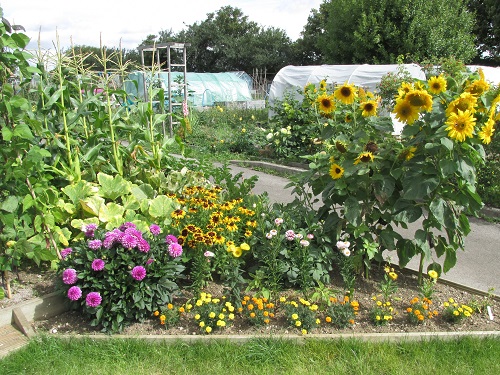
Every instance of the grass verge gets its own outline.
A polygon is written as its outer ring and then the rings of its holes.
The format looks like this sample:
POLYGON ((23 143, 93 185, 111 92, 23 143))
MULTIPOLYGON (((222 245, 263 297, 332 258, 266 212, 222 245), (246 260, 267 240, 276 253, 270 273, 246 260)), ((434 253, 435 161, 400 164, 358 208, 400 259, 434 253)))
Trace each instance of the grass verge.
POLYGON ((89 338, 67 340, 43 336, 33 340, 25 347, 0 361, 0 373, 5 375, 12 374, 163 374, 218 374, 236 372, 251 374, 309 374, 313 373, 334 374, 354 373, 361 374, 419 374, 427 372, 450 374, 500 373, 500 338, 485 337, 481 338, 464 337, 449 341, 434 339, 419 342, 407 341, 396 343, 372 343, 353 339, 345 340, 327 340, 309 339, 301 344, 283 339, 255 339, 242 344, 235 344, 228 341, 215 341, 192 343, 178 342, 171 344, 130 339, 93 340, 89 338))

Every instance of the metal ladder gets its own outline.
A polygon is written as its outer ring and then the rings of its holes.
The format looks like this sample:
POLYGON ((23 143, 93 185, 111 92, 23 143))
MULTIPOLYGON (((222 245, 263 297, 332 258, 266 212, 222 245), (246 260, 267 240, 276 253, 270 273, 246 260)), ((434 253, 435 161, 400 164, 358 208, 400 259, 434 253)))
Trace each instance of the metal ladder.
MULTIPOLYGON (((172 72, 178 72, 178 69, 182 69, 182 82, 176 84, 176 89, 181 89, 183 93, 183 100, 187 101, 188 94, 187 85, 187 55, 186 50, 190 45, 190 43, 169 42, 165 43, 160 43, 148 46, 143 46, 139 47, 141 54, 141 61, 143 69, 145 68, 144 56, 144 52, 153 52, 153 60, 156 56, 156 63, 159 68, 159 72, 166 72, 168 76, 167 91, 167 96, 169 111, 172 115, 175 106, 182 106, 183 102, 173 102, 172 77, 172 72), (177 50, 182 50, 182 58, 181 62, 175 63, 172 62, 172 49, 177 50), (163 65, 164 70, 160 61, 160 50, 166 49, 167 54, 166 67, 164 63, 163 65)), ((169 129, 170 137, 173 137, 173 126, 179 124, 179 121, 174 121, 173 116, 169 115, 169 129)), ((146 81, 144 78, 144 86, 145 100, 148 100, 147 95, 146 81)), ((163 131, 165 137, 166 133, 165 123, 163 123, 163 131)))

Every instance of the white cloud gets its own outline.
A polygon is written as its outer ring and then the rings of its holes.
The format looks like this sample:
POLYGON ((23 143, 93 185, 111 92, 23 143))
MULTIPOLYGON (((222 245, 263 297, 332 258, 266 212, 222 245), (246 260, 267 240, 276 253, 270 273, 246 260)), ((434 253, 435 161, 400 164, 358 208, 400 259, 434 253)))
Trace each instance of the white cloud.
POLYGON ((229 3, 224 0, 153 1, 145 3, 129 0, 87 0, 83 1, 69 0, 11 0, 1 1, 0 5, 3 9, 4 17, 12 23, 24 26, 26 33, 31 39, 30 48, 36 48, 39 34, 42 48, 52 48, 58 34, 60 46, 66 48, 70 46, 72 38, 73 44, 99 46, 101 37, 104 45, 109 47, 116 46, 122 41, 122 47, 129 49, 135 48, 148 35, 171 29, 176 33, 188 25, 205 20, 207 13, 215 12, 224 6, 230 5, 241 9, 244 15, 261 26, 284 29, 292 40, 298 39, 312 8, 318 8, 323 0, 234 0, 229 3))

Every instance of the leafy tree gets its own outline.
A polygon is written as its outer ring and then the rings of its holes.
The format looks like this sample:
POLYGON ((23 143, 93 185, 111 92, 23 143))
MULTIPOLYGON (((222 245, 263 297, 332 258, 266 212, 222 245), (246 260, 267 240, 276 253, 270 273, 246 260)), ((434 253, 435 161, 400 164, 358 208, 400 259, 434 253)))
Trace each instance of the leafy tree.
POLYGON ((489 65, 500 66, 500 2, 497 0, 469 0, 469 10, 474 13, 476 17, 476 21, 473 31, 476 37, 476 47, 478 55, 474 62, 485 63, 489 65))
POLYGON ((313 12, 309 18, 300 43, 307 47, 301 53, 308 56, 318 53, 322 55, 321 63, 349 64, 354 63, 395 63, 398 55, 404 55, 414 61, 439 57, 448 57, 453 56, 466 62, 470 61, 475 56, 474 39, 472 33, 474 18, 467 8, 467 2, 463 0, 326 0, 320 7, 319 12, 313 12))
POLYGON ((325 20, 329 15, 324 3, 320 5, 320 10, 312 9, 307 22, 302 31, 301 36, 294 44, 294 64, 299 65, 308 65, 321 64, 323 59, 323 52, 316 48, 317 39, 323 32, 323 27, 325 23, 325 20))

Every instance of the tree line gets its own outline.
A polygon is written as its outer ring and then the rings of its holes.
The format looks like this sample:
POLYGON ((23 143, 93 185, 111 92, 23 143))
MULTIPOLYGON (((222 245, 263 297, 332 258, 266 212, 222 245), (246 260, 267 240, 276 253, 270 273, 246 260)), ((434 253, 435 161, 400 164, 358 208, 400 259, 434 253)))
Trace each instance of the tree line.
MULTIPOLYGON (((197 22, 176 33, 172 29, 161 30, 155 35, 148 35, 136 49, 121 51, 124 58, 140 64, 139 47, 168 42, 181 42, 191 44, 187 50, 187 70, 197 72, 251 71, 255 69, 265 69, 272 74, 287 65, 346 64, 395 64, 399 56, 404 56, 405 62, 428 63, 438 63, 439 59, 452 57, 469 64, 500 66, 500 2, 496 0, 325 0, 318 9, 312 9, 300 37, 293 42, 282 29, 257 25, 237 7, 225 6, 214 12, 208 13, 205 21, 197 22)), ((84 63, 96 70, 101 70, 100 61, 96 58, 101 52, 98 47, 76 46, 76 50, 89 54, 84 63)), ((109 48, 108 56, 120 49, 109 48)), ((166 60, 162 53, 161 60, 166 60)))

